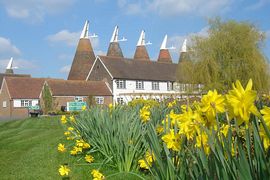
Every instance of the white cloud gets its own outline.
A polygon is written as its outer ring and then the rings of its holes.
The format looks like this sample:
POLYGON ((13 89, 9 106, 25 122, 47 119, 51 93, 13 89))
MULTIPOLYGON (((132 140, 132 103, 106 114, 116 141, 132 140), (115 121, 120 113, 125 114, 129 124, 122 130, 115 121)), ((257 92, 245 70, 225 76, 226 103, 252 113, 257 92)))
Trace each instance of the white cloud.
POLYGON ((270 4, 270 0, 259 0, 259 1, 251 5, 246 8, 248 10, 257 10, 263 7, 268 4, 270 4))
POLYGON ((149 12, 153 12, 158 14, 162 16, 169 16, 187 14, 206 16, 212 15, 218 13, 227 11, 230 7, 233 2, 233 0, 207 0, 209 1, 201 0, 156 0, 142 1, 138 1, 135 3, 128 3, 124 0, 118 0, 118 6, 123 9, 124 9, 127 14, 144 14, 149 12))
MULTIPOLYGON (((52 43, 63 43, 68 46, 76 46, 78 43, 81 32, 80 31, 76 32, 71 32, 68 30, 62 30, 54 34, 47 36, 47 40, 52 43)), ((99 44, 99 39, 97 38, 90 38, 91 42, 92 45, 94 49, 98 48, 99 44)))
POLYGON ((48 41, 55 43, 56 42, 62 42, 69 46, 76 46, 78 42, 80 36, 80 32, 70 32, 67 30, 62 30, 56 33, 57 34, 50 35, 47 37, 48 41))
POLYGON ((45 15, 50 14, 48 15, 60 13, 64 11, 70 7, 77 0, 11 0, 1 0, 0 3, 4 6, 7 13, 10 17, 21 19, 26 19, 31 22, 37 22, 42 21, 45 15))
POLYGON ((60 68, 60 72, 65 74, 69 73, 71 66, 72 65, 66 65, 60 68))
POLYGON ((10 40, 3 37, 0 37, 0 57, 9 56, 13 56, 21 54, 20 50, 14 45, 12 44, 10 40))

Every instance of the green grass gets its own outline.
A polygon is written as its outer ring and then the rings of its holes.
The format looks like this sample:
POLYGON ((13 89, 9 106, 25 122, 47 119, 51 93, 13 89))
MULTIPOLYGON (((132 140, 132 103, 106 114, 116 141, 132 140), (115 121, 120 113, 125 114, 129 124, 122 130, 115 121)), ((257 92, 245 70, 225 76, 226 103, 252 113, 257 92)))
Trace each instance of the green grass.
MULTIPOLYGON (((67 142, 63 134, 64 128, 59 121, 59 117, 54 117, 52 118, 31 118, 24 120, 0 122, 0 179, 16 180, 19 179, 34 179, 32 180, 41 179, 61 179, 58 173, 59 164, 67 163, 71 169, 70 178, 73 179, 91 179, 90 171, 95 168, 99 168, 103 160, 100 154, 94 154, 95 159, 95 163, 91 164, 86 164, 82 158, 69 156, 68 153, 62 154, 57 151, 57 145, 61 142, 67 142)), ((100 170, 108 179, 137 179, 139 178, 131 174, 118 174, 115 168, 104 164, 100 170), (114 174, 118 175, 110 176, 114 174)))

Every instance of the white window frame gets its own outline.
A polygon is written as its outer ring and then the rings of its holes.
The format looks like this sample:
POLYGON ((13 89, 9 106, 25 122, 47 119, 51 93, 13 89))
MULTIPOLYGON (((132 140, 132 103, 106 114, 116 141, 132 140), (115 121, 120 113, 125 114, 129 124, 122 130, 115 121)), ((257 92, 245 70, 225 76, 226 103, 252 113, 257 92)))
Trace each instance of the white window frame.
POLYGON ((30 100, 22 99, 21 102, 21 107, 28 107, 32 106, 32 100, 30 100))
POLYGON ((96 96, 95 98, 96 104, 102 105, 103 103, 104 105, 104 97, 100 96, 96 96))
POLYGON ((118 89, 126 89, 126 81, 125 80, 117 79, 119 80, 115 80, 117 90, 118 89))
POLYGON ((75 96, 74 99, 74 101, 79 102, 83 102, 83 97, 79 96, 75 96))
POLYGON ((144 88, 144 81, 138 81, 140 80, 136 81, 136 89, 139 90, 143 90, 144 88))
POLYGON ((117 103, 118 104, 123 105, 124 103, 124 98, 122 97, 117 97, 117 101, 116 99, 117 103))
POLYGON ((7 101, 3 101, 3 105, 2 103, 3 108, 6 108, 7 106, 7 101))
POLYGON ((159 90, 159 82, 157 81, 153 81, 152 84, 152 90, 159 90))
POLYGON ((173 83, 169 81, 168 83, 167 81, 167 89, 168 91, 172 91, 173 89, 173 83))

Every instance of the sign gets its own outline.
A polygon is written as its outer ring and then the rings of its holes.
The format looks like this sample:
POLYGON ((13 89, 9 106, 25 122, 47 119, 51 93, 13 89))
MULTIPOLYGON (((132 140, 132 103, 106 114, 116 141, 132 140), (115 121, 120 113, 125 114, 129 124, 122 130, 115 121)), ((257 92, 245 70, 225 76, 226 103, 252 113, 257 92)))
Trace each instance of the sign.
POLYGON ((37 105, 35 106, 29 106, 28 109, 31 110, 39 110, 41 108, 37 105))
POLYGON ((83 106, 87 106, 86 102, 67 102, 67 111, 81 111, 83 106))

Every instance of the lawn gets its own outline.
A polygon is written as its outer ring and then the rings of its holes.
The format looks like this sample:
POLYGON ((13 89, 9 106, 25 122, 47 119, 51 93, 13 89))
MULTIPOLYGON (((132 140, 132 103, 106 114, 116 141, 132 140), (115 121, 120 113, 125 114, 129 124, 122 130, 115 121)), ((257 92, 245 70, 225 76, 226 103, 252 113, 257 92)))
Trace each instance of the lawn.
MULTIPOLYGON (((59 121, 59 117, 48 117, 46 118, 31 118, 23 120, 0 122, 0 179, 42 179, 61 179, 58 173, 59 164, 67 163, 71 169, 70 178, 73 179, 91 179, 91 175, 90 173, 92 169, 100 167, 102 160, 101 156, 97 154, 94 155, 96 161, 92 164, 86 164, 82 157, 72 157, 67 154, 62 154, 57 151, 57 145, 61 142, 66 142, 64 135, 63 136, 64 129, 62 125, 59 121)), ((101 169, 104 174, 106 174, 107 179, 137 179, 139 178, 131 174, 118 174, 116 169, 113 167, 109 167, 103 166, 101 169)))

